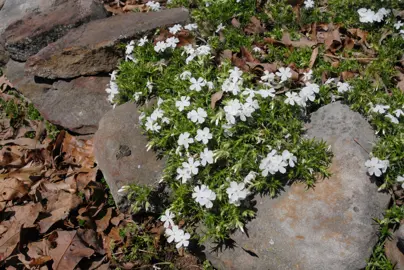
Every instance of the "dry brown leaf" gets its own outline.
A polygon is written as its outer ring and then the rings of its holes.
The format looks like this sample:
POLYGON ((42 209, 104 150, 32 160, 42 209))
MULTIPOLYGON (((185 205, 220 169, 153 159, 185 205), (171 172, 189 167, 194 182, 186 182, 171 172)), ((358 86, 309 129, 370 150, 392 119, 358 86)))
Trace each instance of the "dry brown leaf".
POLYGON ((97 226, 97 232, 101 232, 105 231, 108 227, 109 226, 112 215, 112 208, 108 208, 107 211, 107 212, 103 218, 95 221, 97 226))
POLYGON ((220 92, 217 92, 211 96, 211 108, 214 109, 215 109, 216 105, 216 104, 223 96, 223 91, 218 91, 220 92))
POLYGON ((119 232, 120 232, 120 229, 118 227, 114 227, 109 231, 111 232, 107 235, 116 242, 115 243, 121 242, 122 240, 122 239, 119 232))
POLYGON ((121 221, 125 218, 125 215, 122 213, 119 214, 119 215, 111 219, 111 224, 115 225, 113 226, 118 226, 121 221))
POLYGON ((358 28, 352 28, 347 30, 352 36, 360 38, 359 43, 365 43, 366 41, 366 37, 367 39, 368 32, 365 31, 358 28))
POLYGON ((231 24, 236 28, 240 28, 241 24, 240 23, 236 18, 232 18, 231 24))
POLYGON ((77 233, 81 240, 96 251, 98 253, 102 255, 106 254, 102 247, 102 242, 99 241, 97 233, 93 230, 87 229, 78 229, 77 233))
POLYGON ((56 222, 63 219, 67 218, 71 210, 77 207, 81 202, 81 198, 74 194, 62 191, 59 192, 48 198, 48 200, 46 212, 52 215, 39 221, 38 224, 40 228, 40 233, 44 233, 48 231, 51 226, 56 222))
POLYGON ((0 78, 0 92, 4 92, 8 87, 10 88, 14 88, 13 84, 11 84, 11 82, 7 79, 5 75, 2 75, 0 78))
POLYGON ((40 257, 49 255, 48 250, 49 252, 49 242, 44 239, 42 241, 29 243, 27 247, 28 247, 28 251, 27 252, 28 256, 32 259, 40 258, 40 257))
POLYGON ((189 31, 185 30, 181 30, 176 36, 179 40, 179 42, 177 44, 178 47, 182 47, 187 45, 190 44, 194 43, 195 38, 194 37, 189 31))
POLYGON ((341 73, 341 77, 345 82, 348 79, 350 79, 354 77, 355 75, 355 73, 350 71, 344 71, 341 73))
POLYGON ((0 224, 0 236, 5 233, 8 229, 9 228, 5 226, 0 224))
POLYGON ((14 215, 10 220, 2 222, 2 225, 7 227, 9 229, 0 237, 0 261, 1 261, 8 257, 12 252, 20 240, 20 233, 22 228, 32 227, 34 223, 37 218, 39 213, 42 209, 41 204, 30 203, 22 206, 14 206, 6 209, 6 215, 8 211, 10 214, 14 213, 14 215))
POLYGON ((27 138, 16 138, 18 139, 8 140, 2 140, 0 143, 0 145, 6 145, 10 144, 19 145, 24 147, 28 149, 43 149, 49 146, 48 145, 47 143, 42 144, 36 140, 35 139, 27 138))
POLYGON ((29 190, 28 191, 29 186, 24 184, 24 182, 17 180, 19 179, 14 178, 10 178, 5 180, 0 180, 0 201, 7 201, 12 200, 17 198, 21 198, 26 195, 27 195, 29 190))
POLYGON ((337 28, 333 30, 326 33, 324 42, 326 50, 328 50, 332 52, 334 52, 341 48, 342 46, 341 38, 340 35, 339 28, 337 28))
POLYGON ((99 260, 94 260, 88 270, 110 270, 111 268, 109 266, 110 264, 107 259, 107 256, 105 256, 99 260))
POLYGON ((56 243, 57 244, 56 248, 49 250, 49 254, 54 261, 52 267, 53 270, 73 270, 80 261, 82 259, 85 257, 89 257, 94 254, 94 250, 86 247, 82 242, 78 236, 76 231, 59 231, 54 233, 57 234, 56 243))
POLYGON ((311 56, 309 64, 309 68, 312 69, 317 58, 319 51, 318 47, 314 48, 314 49, 311 56))
POLYGON ((288 32, 284 32, 282 38, 281 42, 285 45, 288 46, 296 47, 297 48, 308 47, 312 47, 316 45, 317 43, 316 41, 312 41, 310 40, 306 37, 302 37, 300 40, 296 41, 292 41, 288 32))
POLYGON ((40 266, 52 260, 53 259, 49 256, 42 256, 31 260, 29 264, 29 266, 40 266))
POLYGON ((344 41, 344 49, 351 50, 354 48, 355 44, 354 40, 348 37, 346 37, 344 41))
POLYGON ((5 140, 13 137, 14 135, 14 129, 12 126, 11 128, 10 119, 6 118, 4 119, 0 119, 0 140, 5 140))
POLYGON ((251 70, 259 70, 261 73, 265 71, 266 70, 270 72, 276 72, 277 70, 277 64, 273 63, 255 63, 247 62, 246 64, 249 68, 251 70))
POLYGON ((150 9, 150 7, 149 7, 144 4, 140 4, 132 5, 129 4, 125 5, 122 9, 122 11, 126 12, 130 11, 139 10, 141 12, 148 12, 150 9))
POLYGON ((95 159, 93 153, 93 139, 89 140, 81 140, 76 137, 69 134, 65 132, 64 139, 62 145, 61 151, 65 153, 65 162, 72 164, 76 164, 81 165, 82 168, 94 168, 95 159))
POLYGON ((260 61, 254 57, 251 53, 252 52, 249 52, 247 48, 243 47, 240 48, 240 49, 242 56, 243 59, 247 62, 260 63, 260 61))
POLYGON ((266 31, 265 27, 264 27, 259 19, 254 16, 250 18, 250 23, 244 28, 244 32, 248 34, 256 34, 263 33, 266 31))

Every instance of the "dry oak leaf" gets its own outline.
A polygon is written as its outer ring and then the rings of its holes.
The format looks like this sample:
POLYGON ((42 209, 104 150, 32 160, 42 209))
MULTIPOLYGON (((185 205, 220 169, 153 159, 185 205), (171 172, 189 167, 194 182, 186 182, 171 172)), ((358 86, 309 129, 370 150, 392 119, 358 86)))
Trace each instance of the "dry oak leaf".
POLYGON ((88 229, 78 229, 77 232, 78 235, 82 241, 92 248, 98 253, 104 256, 105 252, 102 247, 102 240, 101 242, 99 238, 98 240, 98 235, 94 230, 88 229))
POLYGON ((257 17, 254 16, 250 18, 250 23, 244 28, 244 32, 248 34, 257 34, 264 33, 266 30, 264 26, 263 26, 261 22, 257 17))
POLYGON ((302 37, 300 40, 296 41, 292 41, 288 32, 284 32, 282 38, 281 42, 285 45, 288 46, 297 47, 295 48, 307 47, 311 47, 316 45, 317 43, 316 41, 312 41, 305 37, 302 37))
POLYGON ((62 150, 65 154, 64 160, 68 163, 79 164, 83 168, 93 168, 95 163, 95 158, 93 154, 93 139, 89 140, 82 140, 78 138, 67 133, 65 133, 64 138, 62 145, 62 150))
POLYGON ((89 257, 94 254, 94 250, 91 249, 85 246, 77 235, 77 231, 58 231, 54 233, 58 235, 55 241, 57 245, 56 248, 49 250, 49 254, 54 261, 52 267, 53 270, 73 270, 83 257, 89 257))
POLYGON ((40 227, 40 233, 44 233, 48 231, 51 226, 56 222, 63 219, 67 218, 71 210, 77 207, 82 202, 80 197, 75 194, 70 193, 62 191, 59 192, 48 198, 47 207, 47 211, 51 216, 45 218, 39 221, 38 224, 40 227))
POLYGON ((14 87, 11 83, 5 76, 6 75, 2 75, 0 78, 0 92, 1 92, 5 91, 8 87, 10 88, 14 88, 14 87))
POLYGON ((20 232, 23 227, 25 228, 32 227, 39 214, 42 209, 41 204, 30 203, 22 206, 14 206, 7 209, 5 214, 10 213, 14 213, 14 216, 10 218, 10 220, 1 222, 3 223, 1 224, 9 229, 0 237, 0 261, 8 257, 12 252, 20 240, 20 232))
POLYGON ((21 198, 27 194, 28 194, 28 185, 25 185, 24 182, 20 181, 19 180, 15 178, 11 178, 3 180, 2 181, 0 176, 0 201, 8 201, 12 200, 16 198, 21 198))
POLYGON ((95 221, 97 226, 97 232, 104 232, 108 227, 109 226, 112 215, 112 208, 108 208, 107 211, 107 212, 104 217, 99 220, 97 220, 95 221))
POLYGON ((215 109, 216 103, 220 100, 222 99, 223 95, 223 91, 218 91, 220 92, 217 92, 211 96, 211 108, 214 109, 215 109))

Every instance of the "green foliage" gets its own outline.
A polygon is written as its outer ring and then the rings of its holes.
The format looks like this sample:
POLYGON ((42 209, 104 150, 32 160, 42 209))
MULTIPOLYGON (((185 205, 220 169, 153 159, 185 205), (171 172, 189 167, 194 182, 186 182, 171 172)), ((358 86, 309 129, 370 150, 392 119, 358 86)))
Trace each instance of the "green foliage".
POLYGON ((127 196, 128 200, 133 201, 133 202, 131 206, 131 210, 133 213, 137 213, 141 210, 149 211, 150 205, 151 207, 150 200, 150 195, 152 191, 151 187, 137 185, 133 184, 134 185, 131 185, 128 191, 128 195, 127 196))
POLYGON ((400 224, 400 221, 404 219, 404 207, 402 206, 393 205, 393 206, 385 212, 384 218, 380 220, 378 219, 374 220, 379 224, 379 238, 378 242, 374 248, 372 255, 369 260, 367 265, 366 270, 391 270, 395 269, 394 265, 389 261, 385 254, 384 249, 385 242, 388 240, 391 235, 391 231, 397 230, 400 224))
MULTIPOLYGON (((148 145, 167 157, 167 165, 164 172, 164 179, 173 191, 171 209, 185 219, 188 224, 195 224, 202 220, 207 228, 203 239, 211 237, 217 240, 225 240, 231 231, 242 227, 255 214, 248 205, 238 207, 229 203, 226 191, 230 181, 242 182, 245 176, 251 171, 258 171, 257 165, 270 151, 269 146, 280 151, 287 150, 297 156, 299 161, 296 167, 290 169, 287 174, 277 174, 265 177, 258 174, 250 189, 252 193, 263 192, 275 196, 286 182, 292 179, 300 179, 310 186, 314 184, 316 175, 320 177, 328 177, 327 169, 331 156, 325 143, 300 138, 303 133, 300 108, 286 105, 282 96, 272 100, 256 97, 260 105, 260 110, 245 122, 240 121, 227 131, 223 126, 225 122, 223 106, 231 100, 231 96, 227 95, 222 99, 222 105, 214 109, 210 108, 211 97, 227 77, 231 66, 228 62, 219 67, 214 66, 210 57, 204 56, 186 65, 184 57, 179 49, 159 54, 153 51, 152 44, 136 47, 134 53, 137 63, 126 62, 121 65, 118 80, 120 91, 119 101, 125 101, 135 96, 139 97, 138 102, 157 96, 165 101, 158 107, 165 112, 169 112, 169 123, 159 133, 147 132, 150 140, 148 145), (181 184, 176 178, 177 170, 186 159, 176 152, 178 136, 188 131, 193 138, 201 127, 188 120, 186 113, 191 109, 186 109, 185 113, 175 109, 175 102, 182 96, 190 96, 193 109, 204 108, 207 112, 209 120, 202 125, 209 128, 214 137, 207 146, 202 143, 192 143, 187 151, 193 155, 203 152, 205 147, 214 150, 216 162, 200 168, 196 181, 214 190, 218 197, 216 206, 208 211, 198 205, 192 197, 194 184, 181 184), (200 92, 189 90, 189 81, 180 79, 182 71, 190 71, 195 79, 200 77, 213 82, 214 89, 205 89, 200 92), (152 83, 152 90, 147 87, 147 81, 152 83)), ((141 207, 148 207, 150 188, 145 188, 144 192, 137 186, 132 186, 130 194, 137 194, 132 206, 134 211, 139 211, 141 207)), ((244 73, 245 85, 253 87, 253 76, 244 73)), ((157 105, 145 110, 145 117, 149 117, 157 105)), ((248 97, 240 96, 243 102, 248 97)))
MULTIPOLYGON (((326 6, 317 1, 314 9, 301 9, 298 17, 295 9, 284 0, 272 0, 257 8, 256 1, 216 0, 173 0, 171 6, 184 6, 191 9, 193 20, 198 24, 197 43, 209 44, 214 51, 212 57, 202 56, 186 65, 184 51, 178 48, 160 53, 155 52, 152 44, 134 48, 133 55, 137 62, 122 62, 119 68, 118 82, 120 93, 116 99, 117 103, 132 101, 143 103, 160 97, 163 101, 159 106, 150 101, 145 107, 143 119, 148 118, 157 107, 163 110, 169 118, 169 123, 163 124, 160 132, 144 131, 149 138, 148 146, 168 158, 163 180, 171 188, 169 209, 177 215, 175 222, 184 221, 189 232, 198 224, 203 224, 202 241, 207 239, 225 240, 232 231, 242 228, 255 214, 250 203, 256 193, 267 193, 274 197, 286 183, 292 180, 304 181, 309 188, 315 184, 316 179, 330 176, 327 170, 332 158, 325 143, 304 138, 303 123, 308 114, 335 100, 341 100, 366 117, 377 132, 379 139, 370 155, 390 161, 390 166, 382 179, 384 183, 381 188, 390 189, 396 182, 397 176, 404 175, 404 127, 402 123, 395 124, 383 115, 371 111, 376 104, 390 105, 390 111, 404 108, 404 95, 396 86, 397 65, 401 61, 404 39, 393 29, 394 15, 387 18, 385 23, 364 24, 359 22, 358 8, 404 8, 401 0, 367 1, 329 0, 326 6), (226 92, 215 108, 210 108, 211 96, 220 90, 232 67, 229 62, 223 61, 218 66, 217 61, 220 52, 228 49, 237 54, 242 46, 250 50, 257 44, 266 44, 267 54, 261 62, 276 63, 280 66, 292 65, 299 69, 308 69, 313 48, 291 48, 264 43, 267 36, 280 41, 285 32, 290 33, 292 40, 299 40, 305 33, 299 31, 310 23, 336 23, 344 30, 358 27, 368 31, 367 46, 375 52, 367 61, 358 61, 365 56, 361 48, 337 51, 335 57, 339 57, 339 64, 334 66, 323 56, 327 53, 323 45, 319 45, 319 54, 313 69, 314 82, 321 85, 323 75, 342 80, 342 72, 351 71, 356 73, 355 77, 346 81, 352 86, 351 92, 339 93, 335 84, 322 85, 315 101, 303 110, 284 103, 285 97, 280 93, 270 100, 255 96, 261 108, 245 121, 239 121, 231 128, 224 128, 225 107, 233 97, 226 92), (259 163, 273 149, 288 150, 296 156, 298 161, 295 167, 289 168, 285 174, 276 174, 263 177, 257 168, 259 163), (186 155, 197 157, 206 147, 214 151, 215 163, 200 167, 197 175, 189 182, 182 184, 176 178, 177 170, 186 159, 186 155), (259 173, 249 187, 251 195, 239 206, 230 203, 226 191, 230 181, 241 182, 251 170, 259 173), (186 153, 179 154, 177 141, 180 134, 188 131, 194 139, 198 129, 208 127, 213 136, 207 145, 198 142, 192 143, 186 153), (207 210, 192 199, 193 187, 202 184, 207 186, 218 195, 212 208, 207 210), (190 82, 179 77, 185 71, 189 71, 194 78, 202 78, 213 83, 212 89, 204 88, 201 92, 189 91, 190 82), (263 34, 246 35, 243 31, 253 15, 267 26, 267 31, 263 34), (190 122, 186 115, 189 111, 198 107, 206 109, 209 120, 200 125, 190 122), (189 96, 192 105, 183 112, 178 111, 174 104, 182 96, 189 96), (233 26, 231 22, 233 18, 240 22, 240 27, 233 26), (215 32, 220 23, 225 27, 219 34, 215 32)), ((402 218, 402 208, 394 207, 387 211, 384 221, 379 221, 381 225, 381 236, 367 269, 392 269, 392 264, 384 257, 383 244, 387 235, 384 231, 402 218)), ((151 189, 134 186, 132 191, 135 211, 150 207, 151 189)), ((254 88, 261 74, 243 73, 244 88, 254 88)), ((289 84, 289 91, 296 91, 295 85, 289 84)), ((242 102, 246 102, 246 96, 236 96, 242 102)))

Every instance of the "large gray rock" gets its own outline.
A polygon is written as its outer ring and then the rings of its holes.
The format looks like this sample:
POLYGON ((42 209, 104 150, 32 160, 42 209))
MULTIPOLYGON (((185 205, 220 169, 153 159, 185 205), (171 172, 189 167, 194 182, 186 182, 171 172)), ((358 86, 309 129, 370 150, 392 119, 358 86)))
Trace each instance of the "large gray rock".
POLYGON ((36 12, 40 12, 45 10, 59 3, 63 2, 68 0, 28 0, 30 1, 24 0, 5 0, 4 5, 0 10, 0 16, 1 20, 0 29, 0 37, 5 29, 12 23, 24 17, 25 15, 35 11, 36 12))
POLYGON ((323 139, 331 145, 334 156, 330 170, 333 174, 331 178, 318 182, 315 188, 307 190, 305 184, 295 183, 286 188, 285 192, 275 199, 257 196, 257 217, 247 224, 248 235, 237 231, 232 237, 236 242, 236 247, 227 249, 218 253, 214 252, 208 247, 206 253, 207 257, 219 269, 261 270, 263 269, 280 270, 296 269, 303 270, 348 270, 363 269, 377 240, 377 232, 378 228, 372 218, 380 218, 390 199, 389 195, 377 191, 378 187, 368 176, 364 164, 369 157, 363 147, 369 151, 376 139, 370 126, 359 114, 350 110, 348 106, 336 102, 321 108, 312 115, 307 134, 310 138, 323 139), (355 138, 361 145, 356 143, 355 138))
POLYGON ((42 12, 33 12, 28 14, 22 18, 10 24, 5 30, 3 34, 5 41, 6 50, 10 53, 11 58, 18 61, 26 61, 31 56, 35 54, 41 49, 47 46, 48 44, 57 40, 63 36, 71 29, 91 20, 106 18, 107 14, 103 6, 99 1, 93 0, 72 0, 47 9, 42 12))
POLYGON ((17 0, 0 0, 0 6, 2 6, 0 9, 0 65, 6 64, 9 58, 9 56, 5 49, 3 33, 8 26, 12 23, 22 18, 26 15, 34 11, 39 12, 43 11, 57 3, 68 0, 17 0))
POLYGON ((52 123, 79 134, 94 134, 98 128, 98 124, 103 115, 113 108, 107 100, 107 94, 105 90, 109 82, 110 77, 103 77, 99 76, 95 77, 81 77, 68 81, 58 81, 49 83, 45 81, 36 80, 28 76, 24 76, 24 64, 10 60, 6 67, 6 75, 16 88, 19 91, 28 99, 32 102, 35 107, 45 119, 52 123))
POLYGON ((404 270, 404 226, 401 224, 399 228, 396 232, 394 232, 391 238, 387 239, 385 246, 385 252, 388 259, 395 265, 395 269, 400 270, 404 270))
POLYGON ((105 179, 108 184, 114 199, 118 206, 122 208, 126 207, 124 197, 117 192, 122 186, 130 184, 155 185, 161 177, 163 169, 165 164, 164 159, 158 159, 156 155, 152 150, 147 151, 146 146, 148 142, 146 136, 142 135, 142 131, 139 122, 139 114, 137 105, 132 103, 126 103, 107 113, 100 122, 99 129, 96 133, 94 139, 94 152, 97 163, 104 176, 105 179))
POLYGON ((52 79, 61 78, 71 78, 83 75, 94 75, 103 72, 111 72, 116 66, 123 53, 117 46, 121 42, 138 37, 156 28, 183 22, 187 21, 188 17, 188 10, 179 8, 159 12, 141 13, 130 13, 122 15, 94 21, 72 30, 62 38, 55 42, 50 44, 35 55, 29 58, 26 65, 26 70, 30 73, 36 76, 52 79))

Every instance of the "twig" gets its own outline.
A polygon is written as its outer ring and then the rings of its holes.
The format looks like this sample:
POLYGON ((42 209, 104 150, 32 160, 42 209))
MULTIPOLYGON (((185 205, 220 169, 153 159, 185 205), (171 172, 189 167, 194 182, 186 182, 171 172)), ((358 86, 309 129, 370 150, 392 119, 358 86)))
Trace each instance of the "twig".
POLYGON ((329 54, 324 54, 324 56, 325 56, 336 59, 345 60, 376 60, 379 58, 348 58, 340 56, 337 56, 329 54))
POLYGON ((353 139, 355 142, 356 143, 367 153, 370 154, 357 140, 358 139, 354 138, 353 139))
POLYGON ((145 253, 153 254, 154 255, 159 255, 157 253, 151 252, 146 250, 140 249, 137 250, 145 253))

